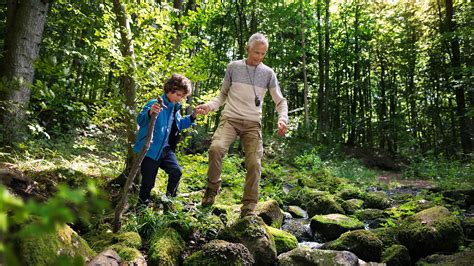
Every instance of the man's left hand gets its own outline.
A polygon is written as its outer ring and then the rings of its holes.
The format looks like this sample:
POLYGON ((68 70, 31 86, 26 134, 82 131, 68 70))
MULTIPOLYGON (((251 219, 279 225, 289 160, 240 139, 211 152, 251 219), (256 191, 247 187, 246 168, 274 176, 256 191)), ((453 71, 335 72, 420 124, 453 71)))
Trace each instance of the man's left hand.
POLYGON ((287 126, 285 122, 281 121, 278 121, 278 132, 277 132, 279 136, 285 136, 287 130, 287 126))

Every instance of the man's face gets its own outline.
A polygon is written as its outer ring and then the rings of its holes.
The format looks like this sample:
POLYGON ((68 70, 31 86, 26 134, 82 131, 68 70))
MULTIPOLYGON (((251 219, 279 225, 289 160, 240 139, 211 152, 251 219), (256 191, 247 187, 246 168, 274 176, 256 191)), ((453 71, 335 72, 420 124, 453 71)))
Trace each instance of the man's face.
POLYGON ((247 50, 248 56, 247 60, 247 64, 252 66, 256 66, 262 62, 266 54, 267 50, 267 48, 265 44, 258 42, 257 42, 250 46, 247 50))
POLYGON ((166 95, 169 101, 175 104, 181 101, 185 98, 184 92, 177 90, 173 92, 171 91, 166 94, 166 95))

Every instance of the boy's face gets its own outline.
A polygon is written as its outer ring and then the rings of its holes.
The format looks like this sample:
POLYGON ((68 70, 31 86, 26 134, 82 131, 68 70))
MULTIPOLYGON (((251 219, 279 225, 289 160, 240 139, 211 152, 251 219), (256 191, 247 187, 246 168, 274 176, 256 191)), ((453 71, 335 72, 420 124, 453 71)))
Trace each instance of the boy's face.
POLYGON ((167 97, 170 102, 174 103, 174 104, 179 102, 185 98, 185 96, 184 92, 177 90, 176 90, 173 92, 171 91, 166 94, 167 97))

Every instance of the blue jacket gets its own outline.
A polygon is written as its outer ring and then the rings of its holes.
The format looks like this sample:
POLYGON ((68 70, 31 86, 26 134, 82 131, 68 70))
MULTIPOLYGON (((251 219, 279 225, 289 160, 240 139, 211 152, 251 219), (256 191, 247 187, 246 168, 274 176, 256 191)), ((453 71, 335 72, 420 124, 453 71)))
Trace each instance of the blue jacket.
MULTIPOLYGON (((153 132, 153 136, 150 147, 146 155, 146 156, 157 161, 160 157, 165 144, 167 143, 172 126, 175 122, 179 132, 189 127, 193 124, 191 119, 191 115, 184 117, 182 117, 179 110, 182 106, 178 103, 174 104, 168 101, 166 95, 162 95, 163 103, 168 107, 162 109, 159 114, 156 121, 153 132), (171 116, 175 112, 174 118, 171 116)), ((139 126, 133 151, 139 153, 144 145, 146 140, 149 123, 151 118, 148 113, 152 105, 158 101, 154 99, 147 102, 147 103, 137 117, 137 122, 139 126)))

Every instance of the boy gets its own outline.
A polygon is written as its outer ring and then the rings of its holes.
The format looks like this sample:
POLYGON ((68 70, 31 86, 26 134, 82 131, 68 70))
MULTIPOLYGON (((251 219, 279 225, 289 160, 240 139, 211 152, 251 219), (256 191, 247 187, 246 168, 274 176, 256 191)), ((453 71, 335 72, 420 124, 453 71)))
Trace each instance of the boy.
POLYGON ((179 132, 191 126, 196 118, 194 113, 183 118, 180 113, 181 104, 179 102, 184 99, 191 93, 191 81, 182 75, 174 74, 164 82, 164 93, 161 97, 163 101, 163 106, 160 105, 156 99, 151 100, 144 106, 142 111, 137 115, 137 122, 139 126, 136 142, 133 149, 135 153, 139 153, 145 143, 150 120, 153 113, 159 113, 154 128, 152 142, 141 165, 142 181, 139 194, 139 205, 148 206, 150 199, 150 193, 155 184, 156 176, 159 168, 163 169, 168 175, 168 179, 166 195, 172 197, 176 196, 179 183, 182 173, 174 151, 176 147, 179 132))

